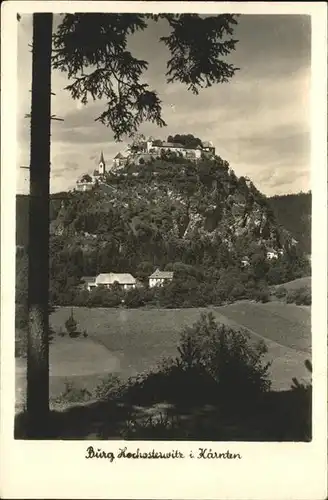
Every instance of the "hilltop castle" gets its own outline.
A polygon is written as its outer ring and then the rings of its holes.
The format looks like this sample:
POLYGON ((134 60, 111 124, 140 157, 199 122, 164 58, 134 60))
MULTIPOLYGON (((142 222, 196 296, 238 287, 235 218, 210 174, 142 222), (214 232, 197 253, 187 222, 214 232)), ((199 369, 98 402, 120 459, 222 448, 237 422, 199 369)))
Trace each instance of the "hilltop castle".
MULTIPOLYGON (((199 160, 202 156, 211 157, 215 156, 215 148, 211 141, 201 141, 195 138, 194 142, 188 145, 176 141, 170 135, 167 142, 159 139, 155 139, 151 138, 142 140, 129 146, 125 151, 121 151, 112 159, 112 171, 118 171, 126 165, 131 164, 140 165, 159 157, 163 154, 173 154, 187 159, 193 161, 199 160)), ((104 159, 103 152, 101 153, 98 165, 98 169, 94 170, 93 175, 84 174, 77 180, 75 189, 79 191, 86 191, 90 190, 96 185, 104 182, 106 174, 106 164, 104 159)), ((175 136, 183 138, 185 136, 175 136)))
POLYGON ((212 157, 215 156, 215 148, 211 141, 202 141, 198 140, 198 145, 194 140, 194 144, 186 145, 176 141, 170 135, 167 142, 159 139, 155 139, 151 138, 142 140, 141 141, 130 146, 126 152, 119 152, 113 160, 113 168, 118 169, 128 164, 143 164, 163 154, 168 154, 172 153, 176 155, 192 161, 197 161, 204 155, 208 157, 212 157))

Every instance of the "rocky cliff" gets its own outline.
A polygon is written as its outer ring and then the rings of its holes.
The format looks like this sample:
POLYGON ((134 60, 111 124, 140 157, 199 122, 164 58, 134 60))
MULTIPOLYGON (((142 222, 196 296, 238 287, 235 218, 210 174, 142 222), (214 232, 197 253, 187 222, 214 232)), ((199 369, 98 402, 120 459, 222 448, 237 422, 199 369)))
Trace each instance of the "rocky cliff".
POLYGON ((238 257, 249 254, 257 246, 278 250, 286 248, 296 243, 288 231, 279 226, 266 197, 260 193, 249 179, 237 177, 226 162, 217 157, 213 160, 205 159, 197 163, 179 159, 159 159, 144 165, 125 167, 115 174, 108 174, 106 185, 100 185, 92 191, 84 193, 73 193, 56 208, 51 225, 51 232, 54 237, 65 240, 65 245, 78 247, 84 251, 93 252, 100 248, 106 249, 106 262, 112 268, 132 268, 142 261, 150 261, 156 266, 177 260, 195 264, 202 264, 204 259, 210 258, 213 265, 217 256, 219 265, 219 255, 222 248, 238 257))

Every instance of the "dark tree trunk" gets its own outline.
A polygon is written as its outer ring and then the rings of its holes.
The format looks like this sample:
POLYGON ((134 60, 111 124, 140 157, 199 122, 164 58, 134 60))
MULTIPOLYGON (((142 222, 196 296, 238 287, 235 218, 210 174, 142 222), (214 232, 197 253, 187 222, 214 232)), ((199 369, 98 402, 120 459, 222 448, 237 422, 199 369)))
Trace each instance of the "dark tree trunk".
POLYGON ((49 416, 49 347, 48 336, 49 328, 48 305, 49 259, 49 193, 50 173, 51 73, 52 21, 52 14, 46 13, 33 14, 32 93, 31 118, 30 167, 29 264, 29 286, 28 290, 29 322, 27 369, 27 402, 28 424, 28 437, 34 439, 43 438, 47 436, 49 416))

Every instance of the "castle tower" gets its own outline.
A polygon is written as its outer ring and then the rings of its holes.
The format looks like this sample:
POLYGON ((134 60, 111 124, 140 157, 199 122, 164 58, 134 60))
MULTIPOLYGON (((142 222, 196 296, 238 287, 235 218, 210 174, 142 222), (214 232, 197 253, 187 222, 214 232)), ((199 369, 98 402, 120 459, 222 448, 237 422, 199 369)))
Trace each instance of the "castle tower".
POLYGON ((106 167, 105 162, 103 155, 103 152, 101 152, 99 163, 98 169, 99 173, 99 175, 104 175, 106 171, 106 167))

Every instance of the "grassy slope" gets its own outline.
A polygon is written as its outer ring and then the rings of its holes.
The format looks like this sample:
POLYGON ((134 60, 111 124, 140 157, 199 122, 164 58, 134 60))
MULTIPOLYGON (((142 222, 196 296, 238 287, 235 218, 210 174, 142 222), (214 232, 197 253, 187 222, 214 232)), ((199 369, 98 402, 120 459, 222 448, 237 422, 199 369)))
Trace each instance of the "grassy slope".
POLYGON ((282 286, 288 290, 295 290, 299 289, 303 287, 307 287, 311 288, 311 277, 309 276, 310 277, 305 277, 299 278, 281 285, 276 285, 275 288, 282 286))
MULTIPOLYGON (((81 328, 88 331, 89 337, 85 339, 56 338, 50 350, 50 362, 51 368, 50 387, 51 395, 56 396, 64 390, 66 379, 72 381, 75 386, 92 390, 107 373, 117 373, 124 379, 139 372, 156 366, 159 359, 177 354, 176 348, 181 330, 185 326, 193 324, 199 317, 201 309, 157 310, 130 310, 74 308, 74 314, 81 328)), ((218 321, 236 326, 241 325, 249 329, 252 341, 257 341, 260 337, 264 337, 269 350, 267 360, 274 360, 271 369, 273 388, 277 390, 290 388, 292 377, 307 378, 308 374, 304 366, 304 360, 310 357, 310 321, 310 308, 302 308, 295 305, 273 302, 266 304, 259 304, 248 302, 240 302, 231 305, 212 309, 218 321)), ((51 315, 51 323, 57 330, 62 327, 70 312, 70 308, 59 308, 51 315)), ((25 369, 24 363, 19 360, 17 364, 17 388, 24 391, 25 369)))
MULTIPOLYGON (((74 315, 79 325, 88 332, 90 338, 103 345, 112 353, 120 359, 121 372, 127 375, 133 375, 145 369, 155 366, 160 358, 178 354, 176 348, 182 328, 193 324, 199 317, 201 311, 206 309, 182 309, 172 310, 158 309, 142 310, 74 308, 74 315)), ((60 308, 51 316, 51 321, 55 329, 63 325, 70 312, 70 308, 60 308)), ((222 322, 229 321, 219 314, 218 319, 222 322)))
POLYGON ((292 304, 286 304, 278 302, 272 302, 265 304, 252 303, 246 301, 219 308, 217 308, 219 312, 239 324, 259 334, 263 337, 284 346, 300 351, 310 353, 310 337, 311 321, 309 311, 292 304))
POLYGON ((241 302, 217 309, 232 321, 247 328, 251 336, 251 340, 256 340, 260 337, 264 340, 268 348, 266 360, 272 362, 270 369, 273 390, 286 390, 290 388, 293 376, 306 382, 311 380, 304 364, 305 360, 311 358, 311 323, 310 308, 300 307, 293 304, 285 304, 278 302, 272 302, 265 304, 261 304, 246 302, 241 302))

